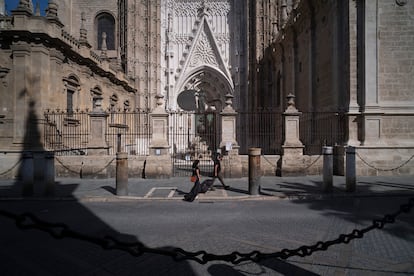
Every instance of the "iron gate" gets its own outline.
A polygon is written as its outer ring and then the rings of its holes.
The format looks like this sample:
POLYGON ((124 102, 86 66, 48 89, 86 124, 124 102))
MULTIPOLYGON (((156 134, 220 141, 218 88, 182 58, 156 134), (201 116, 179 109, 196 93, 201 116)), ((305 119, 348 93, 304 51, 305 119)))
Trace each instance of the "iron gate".
POLYGON ((171 112, 169 118, 169 130, 168 137, 171 148, 171 159, 173 170, 173 176, 189 176, 191 173, 191 167, 194 160, 200 160, 199 167, 203 175, 209 175, 212 171, 213 167, 212 156, 219 150, 221 135, 221 121, 218 113, 210 112, 205 113, 185 112, 171 112))

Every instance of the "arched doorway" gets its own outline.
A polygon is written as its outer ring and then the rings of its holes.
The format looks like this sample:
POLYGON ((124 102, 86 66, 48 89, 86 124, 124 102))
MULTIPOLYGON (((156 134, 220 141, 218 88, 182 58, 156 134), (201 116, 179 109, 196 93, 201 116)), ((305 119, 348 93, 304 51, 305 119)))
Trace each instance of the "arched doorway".
POLYGON ((213 69, 206 67, 189 74, 180 87, 176 97, 177 110, 170 113, 170 128, 169 137, 172 148, 173 175, 180 176, 188 175, 191 170, 191 164, 196 159, 200 160, 200 167, 203 173, 207 175, 212 172, 213 163, 212 158, 220 149, 222 127, 220 113, 225 105, 225 96, 233 91, 230 81, 221 73, 213 69))

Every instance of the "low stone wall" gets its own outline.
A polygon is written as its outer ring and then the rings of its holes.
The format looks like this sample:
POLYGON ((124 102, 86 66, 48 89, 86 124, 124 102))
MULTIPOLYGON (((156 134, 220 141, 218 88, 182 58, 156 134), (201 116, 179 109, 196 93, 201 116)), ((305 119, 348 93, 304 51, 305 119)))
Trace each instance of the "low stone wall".
POLYGON ((380 176, 403 175, 414 175, 414 147, 403 147, 399 148, 391 147, 356 147, 356 174, 363 176, 380 176))
POLYGON ((21 167, 22 163, 22 154, 19 152, 2 152, 0 155, 0 179, 16 179, 18 175, 20 167, 21 167))
MULTIPOLYGON (((385 147, 380 148, 366 147, 356 147, 356 172, 357 176, 365 176, 414 175, 414 147, 397 148, 385 147)), ((88 156, 55 156, 55 167, 56 177, 102 178, 112 178, 116 177, 116 156, 109 155, 99 156, 88 156)), ((323 163, 323 155, 308 156, 304 155, 290 156, 285 163, 287 156, 273 155, 261 155, 261 169, 264 176, 315 175, 322 175, 323 163)), ((0 179, 17 179, 22 167, 22 152, 0 152, 0 179)), ((128 155, 129 178, 141 178, 145 177, 145 167, 155 165, 147 163, 152 161, 146 156, 140 156, 128 155)), ((334 175, 342 175, 345 169, 344 162, 346 156, 343 151, 337 151, 341 154, 337 154, 334 149, 334 175)), ((44 168, 44 160, 42 153, 34 153, 33 157, 35 173, 35 178, 39 179, 44 168)), ((248 155, 240 155, 239 158, 241 162, 242 170, 242 177, 248 177, 248 155)), ((226 167, 231 166, 231 162, 224 161, 222 164, 224 173, 226 178, 226 167)))
MULTIPOLYGON (((56 177, 68 177, 91 178, 112 178, 116 177, 116 156, 110 156, 107 155, 103 156, 59 156, 55 157, 56 177)), ((136 156, 128 155, 128 167, 129 171, 128 176, 135 178, 140 178, 144 177, 144 169, 146 156, 136 156)))

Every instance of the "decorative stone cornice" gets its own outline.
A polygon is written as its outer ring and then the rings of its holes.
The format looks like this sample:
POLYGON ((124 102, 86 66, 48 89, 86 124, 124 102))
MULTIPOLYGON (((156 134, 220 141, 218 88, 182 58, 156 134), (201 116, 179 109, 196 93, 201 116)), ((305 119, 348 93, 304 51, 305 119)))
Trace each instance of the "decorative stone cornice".
POLYGON ((89 68, 93 73, 106 78, 116 85, 122 86, 125 90, 132 93, 136 93, 138 91, 131 86, 125 81, 118 78, 114 72, 108 71, 103 69, 100 63, 96 59, 91 56, 83 56, 70 45, 66 43, 62 40, 58 38, 49 36, 48 34, 42 33, 33 33, 28 31, 24 31, 4 30, 2 32, 2 36, 0 40, 2 44, 7 43, 13 44, 18 47, 17 43, 21 42, 25 42, 28 44, 34 43, 35 44, 42 44, 46 47, 54 49, 63 53, 64 56, 73 62, 79 65, 85 66, 89 68))

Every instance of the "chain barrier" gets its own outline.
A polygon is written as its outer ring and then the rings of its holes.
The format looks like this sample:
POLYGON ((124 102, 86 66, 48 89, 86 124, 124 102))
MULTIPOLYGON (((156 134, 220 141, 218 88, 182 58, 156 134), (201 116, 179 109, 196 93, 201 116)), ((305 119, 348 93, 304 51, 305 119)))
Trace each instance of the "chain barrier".
MULTIPOLYGON (((66 166, 63 162, 56 157, 55 156, 56 161, 60 164, 66 169, 71 172, 76 174, 80 174, 82 173, 83 163, 83 161, 81 167, 79 171, 75 171, 66 166)), ((92 174, 96 174, 101 172, 111 165, 111 163, 117 158, 114 158, 108 162, 103 168, 95 172, 92 172, 92 174)))
POLYGON ((80 174, 81 169, 78 173, 78 171, 75 171, 71 169, 65 165, 63 164, 61 160, 58 159, 60 158, 55 157, 55 160, 64 168, 70 172, 77 174, 80 174))
POLYGON ((273 163, 265 157, 266 156, 262 154, 261 157, 271 165, 272 167, 277 169, 277 166, 275 165, 273 165, 273 163))
MULTIPOLYGON (((301 170, 305 172, 311 167, 319 160, 322 155, 319 155, 311 164, 302 169, 301 170)), ((264 156, 266 155, 262 155, 260 156, 264 158, 263 159, 269 163, 273 168, 277 168, 277 166, 276 165, 272 165, 274 164, 264 156)))
POLYGON ((321 154, 311 163, 309 163, 311 164, 307 166, 304 168, 300 170, 304 172, 305 172, 311 167, 317 163, 315 162, 319 162, 317 161, 321 158, 322 154, 321 154))
POLYGON ((5 171, 0 173, 0 175, 5 175, 9 173, 22 162, 22 159, 19 159, 11 168, 5 171))
POLYGON ((402 163, 396 167, 387 169, 378 168, 370 164, 364 159, 360 156, 358 152, 356 152, 356 156, 358 156, 358 157, 363 163, 369 167, 379 171, 392 171, 397 170, 401 168, 410 162, 414 157, 414 155, 413 155, 406 161, 402 163))
POLYGON ((194 252, 187 251, 181 248, 163 249, 146 247, 142 242, 123 242, 112 236, 105 236, 102 238, 83 234, 70 229, 65 223, 52 223, 41 220, 31 213, 25 213, 18 215, 4 210, 0 210, 0 215, 15 221, 17 227, 23 230, 35 229, 46 232, 56 239, 71 238, 88 242, 99 246, 106 250, 118 250, 126 252, 133 256, 137 257, 147 253, 162 255, 171 257, 176 261, 192 260, 201 264, 205 264, 212 261, 223 261, 235 264, 247 261, 259 262, 267 259, 274 258, 287 259, 294 256, 302 257, 309 256, 318 251, 326 251, 330 246, 341 244, 347 244, 354 239, 361 239, 366 233, 375 229, 382 229, 387 224, 395 223, 397 217, 404 213, 409 213, 414 206, 414 198, 410 198, 406 204, 402 204, 397 211, 392 214, 387 214, 381 219, 374 219, 371 225, 362 229, 354 229, 351 233, 339 235, 337 239, 325 241, 320 241, 312 245, 305 245, 295 249, 283 249, 280 251, 272 253, 262 253, 256 250, 249 253, 242 253, 235 251, 229 254, 223 255, 218 255, 209 253, 203 250, 194 252))

